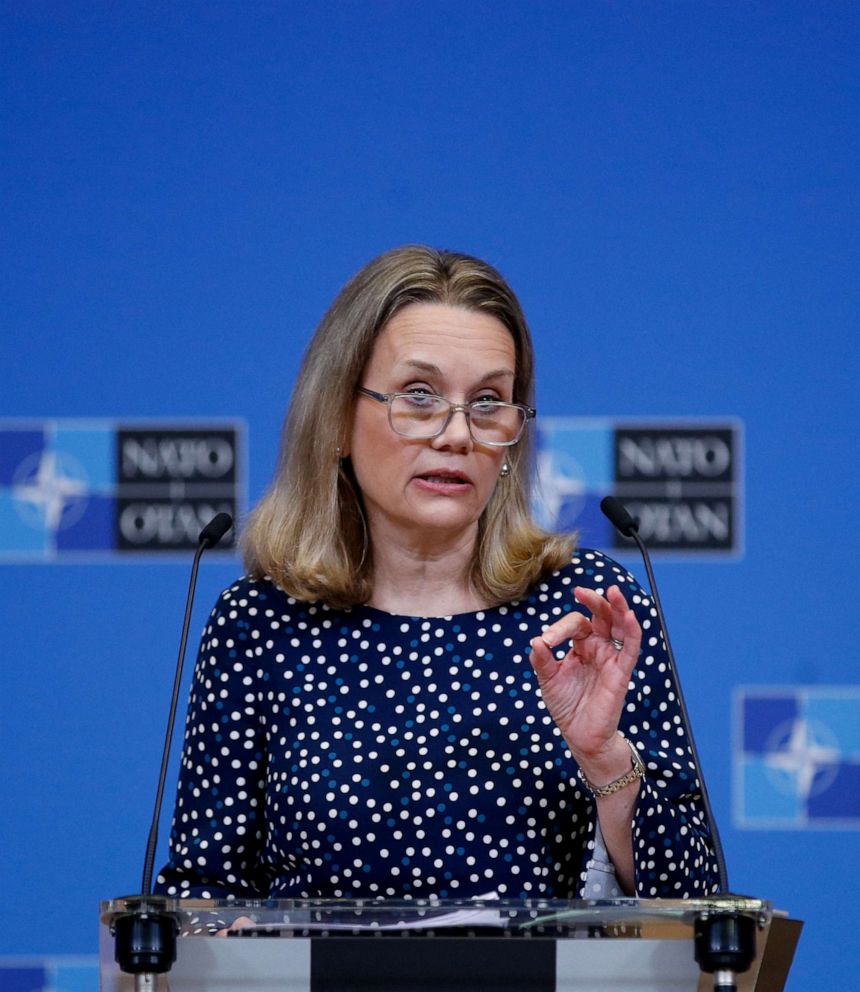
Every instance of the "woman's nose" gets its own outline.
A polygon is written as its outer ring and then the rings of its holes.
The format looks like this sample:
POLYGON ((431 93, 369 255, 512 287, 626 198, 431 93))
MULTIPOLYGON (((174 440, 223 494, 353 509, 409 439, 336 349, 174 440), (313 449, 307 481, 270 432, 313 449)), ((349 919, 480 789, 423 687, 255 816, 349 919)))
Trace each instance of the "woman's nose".
POLYGON ((443 431, 432 440, 433 446, 441 448, 449 447, 455 450, 469 450, 473 444, 470 430, 468 409, 462 406, 455 406, 443 431))

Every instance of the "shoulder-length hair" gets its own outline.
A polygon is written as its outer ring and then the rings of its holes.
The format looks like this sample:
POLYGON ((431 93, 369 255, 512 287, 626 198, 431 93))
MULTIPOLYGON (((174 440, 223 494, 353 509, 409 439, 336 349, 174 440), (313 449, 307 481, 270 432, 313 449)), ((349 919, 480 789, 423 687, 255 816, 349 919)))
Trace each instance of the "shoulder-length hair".
MULTIPOLYGON (((420 246, 404 246, 388 252, 371 261, 346 284, 322 320, 306 352, 283 429, 279 462, 270 488, 250 516, 244 535, 246 566, 253 577, 270 576, 289 596, 341 608, 365 603, 371 596, 373 561, 361 495, 348 458, 338 457, 348 438, 356 391, 378 335, 395 313, 412 303, 446 304, 493 315, 508 329, 515 343, 514 401, 532 405, 534 356, 527 324, 518 300, 502 276, 489 264, 467 255, 420 246)), ((569 562, 573 539, 543 532, 531 518, 532 440, 528 429, 519 443, 507 450, 510 475, 500 479, 480 519, 471 579, 475 589, 492 603, 518 599, 544 574, 569 562)))

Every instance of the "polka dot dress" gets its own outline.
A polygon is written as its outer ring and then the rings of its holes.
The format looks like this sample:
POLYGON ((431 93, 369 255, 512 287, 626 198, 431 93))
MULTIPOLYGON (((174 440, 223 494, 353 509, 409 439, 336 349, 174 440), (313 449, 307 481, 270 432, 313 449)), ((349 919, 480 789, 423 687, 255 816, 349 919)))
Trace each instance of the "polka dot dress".
POLYGON ((568 567, 547 577, 522 602, 444 618, 398 617, 364 605, 347 611, 294 601, 269 581, 240 580, 221 595, 204 634, 192 688, 168 864, 158 877, 158 891, 172 895, 209 898, 422 897, 457 898, 494 893, 503 898, 575 898, 591 896, 589 879, 602 869, 594 803, 578 779, 576 764, 544 706, 528 657, 530 639, 576 605, 572 587, 620 585, 644 629, 643 649, 632 677, 621 728, 640 751, 647 770, 635 811, 634 836, 637 893, 641 898, 702 896, 716 889, 716 870, 673 680, 652 603, 627 572, 600 552, 578 551, 568 567))

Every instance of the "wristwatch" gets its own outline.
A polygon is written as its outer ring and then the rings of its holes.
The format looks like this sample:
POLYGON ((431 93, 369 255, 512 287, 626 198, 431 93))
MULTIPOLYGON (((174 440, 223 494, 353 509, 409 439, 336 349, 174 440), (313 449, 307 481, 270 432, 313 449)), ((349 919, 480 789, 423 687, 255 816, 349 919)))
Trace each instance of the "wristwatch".
POLYGON ((578 773, 580 780, 595 798, 602 798, 611 795, 638 780, 643 778, 645 774, 645 767, 636 748, 619 730, 619 734, 631 750, 632 767, 628 772, 603 786, 597 786, 589 781, 580 768, 578 773))

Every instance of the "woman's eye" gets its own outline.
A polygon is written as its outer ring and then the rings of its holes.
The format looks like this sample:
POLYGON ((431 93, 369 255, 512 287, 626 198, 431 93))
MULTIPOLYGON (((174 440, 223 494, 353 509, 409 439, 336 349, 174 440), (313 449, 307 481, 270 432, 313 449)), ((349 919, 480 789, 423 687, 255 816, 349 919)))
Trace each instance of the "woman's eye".
POLYGON ((402 396, 401 402, 413 409, 419 409, 424 410, 431 409, 435 409, 439 401, 439 396, 426 387, 409 387, 402 396))

